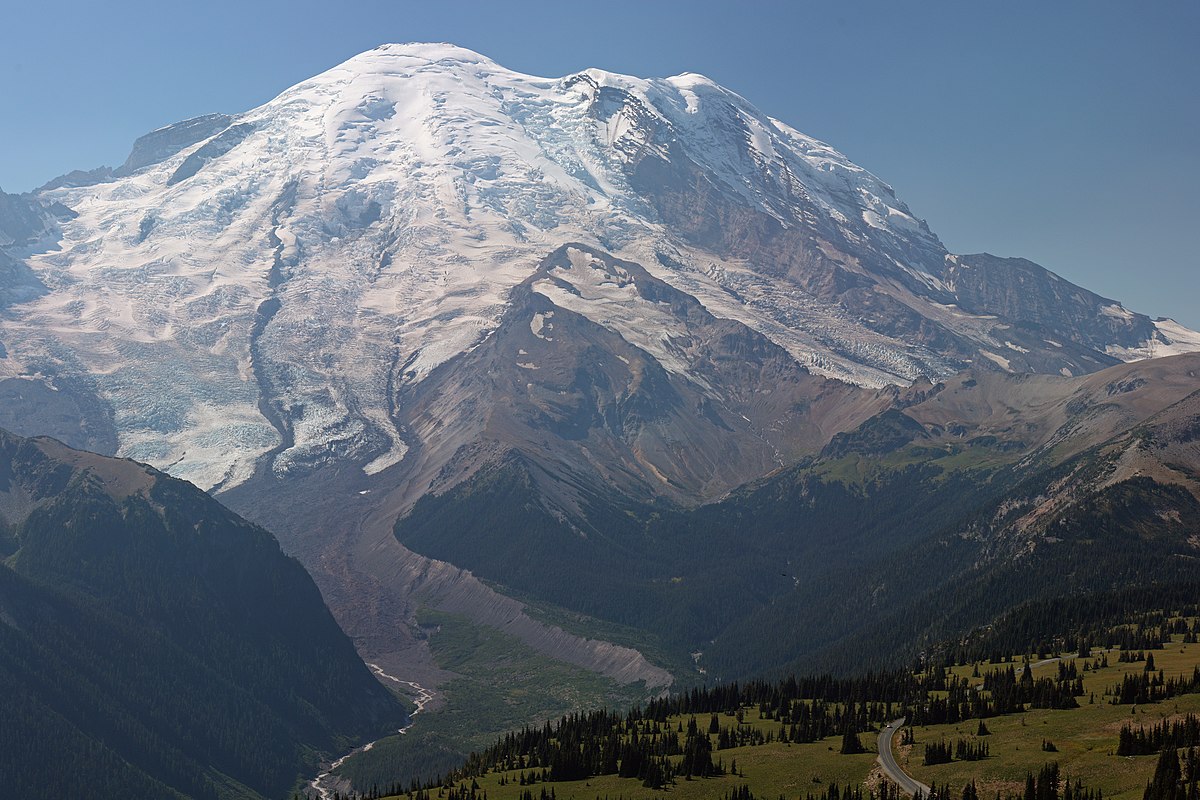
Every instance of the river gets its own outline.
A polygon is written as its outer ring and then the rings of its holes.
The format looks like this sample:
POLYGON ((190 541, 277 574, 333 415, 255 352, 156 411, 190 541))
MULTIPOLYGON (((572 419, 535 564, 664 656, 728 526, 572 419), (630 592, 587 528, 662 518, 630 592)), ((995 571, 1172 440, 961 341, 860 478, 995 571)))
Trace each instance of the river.
MULTIPOLYGON (((328 770, 322 772, 310 782, 308 796, 326 800, 331 800, 334 792, 340 788, 334 785, 340 781, 332 775, 344 762, 354 755, 371 749, 385 736, 380 739, 370 742, 354 749, 332 762, 328 770)), ((367 666, 380 678, 409 688, 414 695, 415 708, 409 716, 408 724, 397 730, 397 734, 406 734, 412 726, 414 720, 436 696, 436 693, 423 687, 418 683, 401 679, 387 673, 377 664, 367 662, 367 666)))

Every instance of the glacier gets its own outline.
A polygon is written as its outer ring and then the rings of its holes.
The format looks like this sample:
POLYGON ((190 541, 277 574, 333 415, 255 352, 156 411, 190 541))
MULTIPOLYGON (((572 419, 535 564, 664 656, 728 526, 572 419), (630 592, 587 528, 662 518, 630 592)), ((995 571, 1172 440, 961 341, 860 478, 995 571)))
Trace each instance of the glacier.
MULTIPOLYGON (((530 276, 541 258, 563 242, 578 241, 646 266, 658 278, 698 299, 712 314, 743 323, 783 347, 812 373, 870 387, 953 374, 972 360, 968 353, 907 336, 887 318, 899 309, 980 348, 977 354, 1008 370, 1033 345, 1006 332, 1006 320, 956 299, 946 248, 886 184, 830 147, 759 111, 744 99, 698 74, 649 80, 592 69, 557 79, 513 72, 472 51, 446 44, 391 44, 363 53, 240 115, 206 117, 186 131, 221 130, 88 185, 49 187, 37 199, 73 212, 54 221, 52 235, 7 247, 47 290, 6 310, 0 378, 54 381, 83 374, 112 411, 120 455, 151 463, 210 490, 229 490, 265 468, 280 476, 332 461, 350 461, 371 475, 402 462, 413 442, 395 401, 398 391, 484 340, 501 320, 510 290, 530 276), (696 219, 697 233, 682 232, 666 212, 686 217, 690 208, 645 188, 650 174, 704 176, 700 190, 681 181, 674 191, 719 195, 721 205, 778 235, 811 230, 813 271, 836 262, 840 285, 831 288, 794 265, 786 268, 752 236, 718 246, 704 237, 714 225, 736 230, 740 220, 696 219), (847 286, 857 292, 855 304, 838 298, 847 286)), ((617 332, 674 371, 684 371, 651 304, 632 302, 618 274, 602 280, 582 269, 572 292, 547 282, 534 287, 557 303, 617 332)), ((1143 358, 1157 333, 1114 344, 1100 358, 1143 358)), ((1175 349, 1200 349, 1200 337, 1164 323, 1175 349)), ((1141 325, 1114 314, 1110 325, 1141 325)))

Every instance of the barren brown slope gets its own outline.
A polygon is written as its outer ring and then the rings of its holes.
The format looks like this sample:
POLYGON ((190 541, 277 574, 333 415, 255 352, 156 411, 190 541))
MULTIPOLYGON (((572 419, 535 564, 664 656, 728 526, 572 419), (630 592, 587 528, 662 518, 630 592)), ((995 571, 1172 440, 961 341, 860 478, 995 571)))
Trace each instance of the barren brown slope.
POLYGON ((1074 378, 1040 375, 1015 375, 986 371, 974 371, 958 375, 903 410, 904 414, 922 424, 933 440, 964 440, 990 435, 1027 455, 1038 452, 1058 462, 1113 438, 1173 406, 1200 388, 1200 354, 1189 354, 1119 365, 1089 375, 1074 378))
POLYGON ((444 364, 423 382, 398 393, 397 411, 419 444, 409 461, 396 469, 412 473, 415 486, 441 493, 513 450, 546 467, 545 496, 566 511, 575 511, 572 485, 600 486, 641 501, 667 500, 688 505, 707 501, 821 448, 835 433, 853 426, 891 404, 894 396, 812 375, 785 350, 740 323, 712 316, 699 302, 659 281, 640 266, 579 245, 567 245, 553 252, 511 296, 511 305, 497 330, 473 350, 444 364), (656 339, 657 332, 623 329, 620 318, 623 305, 652 304, 671 333, 656 339), (626 296, 618 305, 588 283, 595 281, 626 296))

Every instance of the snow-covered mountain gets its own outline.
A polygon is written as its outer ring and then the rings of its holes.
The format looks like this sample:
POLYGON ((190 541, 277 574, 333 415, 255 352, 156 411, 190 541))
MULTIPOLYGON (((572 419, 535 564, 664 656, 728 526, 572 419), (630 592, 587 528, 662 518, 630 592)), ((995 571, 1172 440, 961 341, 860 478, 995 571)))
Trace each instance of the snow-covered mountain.
MULTIPOLYGON (((68 175, 28 197, 0 196, 0 269, 20 278, 21 292, 0 292, 0 393, 10 400, 0 425, 59 424, 82 445, 104 445, 215 490, 231 489, 258 474, 293 475, 338 462, 375 476, 420 452, 424 474, 436 476, 482 427, 464 409, 489 396, 485 376, 448 378, 446 371, 495 337, 506 319, 541 342, 554 341, 555 313, 596 326, 595 352, 642 366, 608 376, 618 403, 641 378, 660 376, 684 405, 717 407, 706 424, 736 428, 753 455, 714 482, 693 459, 646 455, 629 423, 611 428, 638 479, 683 492, 721 491, 833 436, 803 405, 837 393, 825 378, 869 388, 947 375, 972 364, 1003 370, 1079 374, 1130 359, 1200 349, 1200 336, 1170 321, 1155 322, 1022 260, 952 255, 887 185, 831 148, 764 114, 737 95, 696 74, 648 80, 593 70, 555 79, 518 74, 468 50, 441 44, 384 45, 291 88, 261 107, 236 116, 210 115, 147 134, 121 168, 68 175), (761 386, 745 387, 712 363, 739 353, 732 340, 754 352, 761 386), (765 403, 777 380, 787 381, 795 403, 765 403), (468 432, 448 442, 438 438, 449 428, 468 432), (531 318, 514 321, 518 304, 531 318)), ((501 365, 492 342, 489 370, 505 370, 505 403, 531 407, 510 390, 543 366, 523 350, 501 365)), ((675 421, 652 436, 658 454, 685 451, 689 435, 675 421)), ((867 394, 847 406, 866 414, 876 406, 867 394)))

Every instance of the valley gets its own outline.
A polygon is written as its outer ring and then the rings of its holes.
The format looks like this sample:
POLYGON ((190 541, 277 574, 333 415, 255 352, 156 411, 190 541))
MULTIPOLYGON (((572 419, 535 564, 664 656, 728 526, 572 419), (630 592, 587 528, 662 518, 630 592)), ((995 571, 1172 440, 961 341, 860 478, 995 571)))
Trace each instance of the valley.
MULTIPOLYGON (((398 688, 406 694, 411 692, 414 696, 414 709, 409 713, 407 724, 395 732, 400 735, 407 733, 414 723, 414 718, 425 710, 426 706, 433 702, 436 697, 434 693, 415 682, 402 680, 385 672, 376 664, 366 664, 385 685, 391 684, 398 688)), ((329 788, 331 784, 341 784, 333 774, 348 760, 356 755, 369 752, 383 739, 369 742, 332 761, 328 770, 322 772, 309 783, 309 788, 316 792, 322 800, 328 800, 338 790, 329 788)), ((347 783, 342 789, 350 788, 347 783)))
POLYGON ((552 719, 581 708, 634 706, 662 692, 661 687, 647 688, 645 684, 623 685, 590 672, 554 661, 507 636, 457 615, 425 609, 419 615, 420 625, 429 633, 431 650, 438 666, 452 676, 440 689, 434 712, 411 726, 403 735, 380 740, 368 751, 351 755, 343 764, 333 766, 334 776, 354 786, 387 785, 400 774, 426 780, 457 768, 472 748, 486 746, 493 738, 531 719, 552 719))

